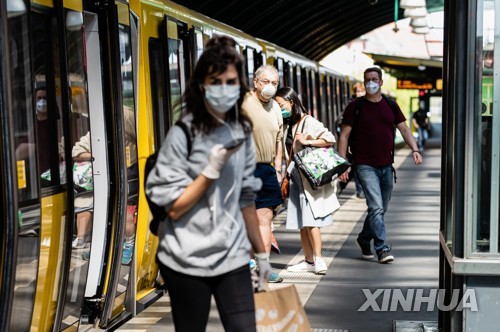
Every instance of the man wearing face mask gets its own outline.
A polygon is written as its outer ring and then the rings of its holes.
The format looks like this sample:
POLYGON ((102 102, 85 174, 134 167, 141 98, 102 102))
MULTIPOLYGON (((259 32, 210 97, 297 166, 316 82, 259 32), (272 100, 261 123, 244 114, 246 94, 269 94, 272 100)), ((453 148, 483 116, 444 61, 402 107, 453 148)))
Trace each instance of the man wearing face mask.
MULTIPOLYGON (((381 68, 374 67, 364 70, 364 82, 366 93, 362 106, 358 106, 357 100, 350 102, 344 113, 338 147, 339 152, 345 157, 349 144, 353 158, 353 165, 364 190, 368 211, 363 227, 356 240, 356 244, 360 248, 362 257, 369 260, 374 257, 371 248, 371 241, 378 257, 378 262, 384 264, 394 261, 394 257, 390 254, 391 249, 386 243, 386 234, 384 217, 391 195, 395 178, 395 171, 392 165, 393 161, 394 133, 395 127, 399 130, 405 141, 412 149, 412 157, 416 165, 422 163, 423 159, 416 142, 406 122, 405 117, 397 104, 392 108, 387 98, 383 96, 380 89, 383 84, 381 68)), ((348 179, 348 170, 338 178, 345 183, 348 179)))
MULTIPOLYGON (((262 180, 263 184, 262 188, 258 193, 255 201, 259 220, 259 227, 268 255, 271 250, 273 209, 283 203, 280 186, 281 181, 283 122, 279 105, 273 98, 276 92, 279 80, 278 70, 272 65, 265 65, 258 68, 254 77, 254 89, 247 94, 242 105, 243 110, 253 122, 253 136, 255 141, 257 165, 254 175, 262 180)), ((269 276, 269 282, 280 282, 284 280, 274 272, 269 276)))

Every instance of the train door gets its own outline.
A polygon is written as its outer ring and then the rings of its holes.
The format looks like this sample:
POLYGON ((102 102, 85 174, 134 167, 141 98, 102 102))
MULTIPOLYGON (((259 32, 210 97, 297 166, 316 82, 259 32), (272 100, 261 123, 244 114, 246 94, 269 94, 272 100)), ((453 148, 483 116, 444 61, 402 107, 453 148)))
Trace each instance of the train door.
MULTIPOLYGON (((166 61, 167 48, 165 40, 166 22, 161 20, 154 22, 148 20, 148 25, 140 25, 141 35, 141 49, 148 50, 141 62, 145 72, 141 76, 144 80, 145 89, 141 90, 139 101, 142 105, 140 113, 143 122, 139 121, 139 130, 143 132, 141 139, 146 142, 149 147, 153 145, 154 151, 158 151, 171 125, 172 118, 170 108, 170 100, 167 92, 169 65, 166 61), (151 122, 146 102, 151 102, 151 122)), ((160 296, 164 294, 163 290, 156 288, 157 284, 158 268, 156 261, 156 251, 158 244, 158 237, 151 233, 147 224, 139 223, 137 234, 137 290, 136 305, 137 312, 141 311, 160 296)), ((139 220, 151 221, 151 215, 147 206, 143 204, 139 214, 139 220)), ((156 10, 144 14, 158 19, 156 10)), ((151 152, 148 148, 146 156, 151 152)), ((161 286, 161 280, 157 286, 161 286)))
MULTIPOLYGON (((73 162, 71 156, 74 129, 85 129, 85 123, 71 121, 72 103, 71 79, 68 75, 68 65, 63 35, 70 27, 71 21, 62 21, 63 6, 61 2, 54 4, 50 1, 32 1, 29 7, 23 2, 9 0, 9 4, 14 11, 9 17, 8 25, 9 31, 6 38, 9 52, 10 95, 12 103, 12 132, 17 176, 16 191, 11 193, 18 204, 17 231, 13 239, 15 258, 11 263, 11 270, 16 276, 12 293, 12 313, 6 330, 59 330, 62 317, 66 288, 75 266, 71 264, 71 237, 74 220, 74 182, 66 180, 73 177, 73 162)), ((78 2, 72 2, 69 6, 78 7, 78 2)), ((84 81, 74 80, 85 86, 84 81)))
MULTIPOLYGON (((117 1, 113 5, 106 8, 99 7, 97 26, 104 31, 99 31, 101 53, 105 58, 101 60, 103 68, 95 71, 94 81, 98 83, 97 73, 110 73, 102 90, 105 95, 104 102, 105 133, 99 131, 97 139, 92 142, 100 147, 99 139, 107 139, 107 148, 108 164, 114 166, 108 168, 109 188, 104 257, 95 257, 98 261, 102 261, 104 267, 96 289, 86 289, 88 295, 96 293, 86 300, 91 322, 96 318, 95 325, 112 330, 113 325, 135 314, 136 279, 135 274, 135 244, 137 221, 139 181, 137 155, 136 113, 134 68, 137 64, 137 59, 133 49, 137 41, 137 31, 135 18, 131 17, 128 4, 117 1)), ((88 46, 89 55, 99 56, 95 52, 91 53, 88 46)), ((87 35, 88 39, 97 38, 97 33, 95 36, 87 35)), ((98 95, 90 100, 99 101, 98 95)), ((88 60, 98 62, 99 58, 88 60)), ((93 42, 97 47, 97 41, 93 42)))
POLYGON ((68 124, 71 130, 64 144, 69 144, 68 155, 71 159, 72 173, 73 195, 69 213, 73 222, 70 233, 71 243, 71 249, 66 272, 66 281, 58 303, 58 312, 57 321, 60 325, 55 329, 60 330, 73 329, 78 327, 81 309, 83 302, 89 265, 88 256, 92 239, 92 225, 100 222, 95 222, 94 205, 94 165, 95 157, 91 142, 94 137, 91 131, 91 123, 92 115, 89 110, 86 52, 85 47, 85 30, 83 8, 81 3, 76 6, 64 8, 60 14, 64 18, 65 28, 59 32, 62 52, 67 65, 61 73, 61 78, 65 77, 68 85, 66 89, 69 103, 68 124))

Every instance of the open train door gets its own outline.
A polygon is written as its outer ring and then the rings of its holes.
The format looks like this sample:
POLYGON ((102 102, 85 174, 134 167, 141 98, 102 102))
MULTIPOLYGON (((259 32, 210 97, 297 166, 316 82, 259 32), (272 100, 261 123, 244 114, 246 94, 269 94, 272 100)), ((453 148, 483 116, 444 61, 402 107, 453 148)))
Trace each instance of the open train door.
POLYGON ((138 202, 138 182, 135 91, 134 86, 134 65, 132 47, 132 30, 136 21, 131 19, 128 4, 117 1, 101 6, 97 3, 85 3, 85 44, 86 48, 90 113, 92 133, 92 145, 94 161, 94 222, 92 226, 92 244, 88 255, 89 263, 88 281, 85 290, 85 301, 82 313, 82 323, 89 323, 104 329, 112 329, 115 324, 127 319, 135 313, 135 238, 138 202))

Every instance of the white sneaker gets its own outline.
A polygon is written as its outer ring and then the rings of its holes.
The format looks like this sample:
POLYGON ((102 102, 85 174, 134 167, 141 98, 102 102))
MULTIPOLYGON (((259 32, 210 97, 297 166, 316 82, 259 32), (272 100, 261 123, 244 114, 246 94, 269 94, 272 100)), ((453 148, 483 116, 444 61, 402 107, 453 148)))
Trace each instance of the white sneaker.
POLYGON ((85 240, 77 237, 73 240, 72 244, 72 248, 77 249, 83 249, 85 246, 85 240))
POLYGON ((325 275, 327 270, 328 270, 327 266, 323 259, 320 257, 316 257, 315 259, 314 270, 315 274, 320 275, 325 275))
POLYGON ((299 263, 288 267, 287 270, 289 272, 313 272, 315 271, 315 267, 314 264, 307 263, 305 260, 299 263))

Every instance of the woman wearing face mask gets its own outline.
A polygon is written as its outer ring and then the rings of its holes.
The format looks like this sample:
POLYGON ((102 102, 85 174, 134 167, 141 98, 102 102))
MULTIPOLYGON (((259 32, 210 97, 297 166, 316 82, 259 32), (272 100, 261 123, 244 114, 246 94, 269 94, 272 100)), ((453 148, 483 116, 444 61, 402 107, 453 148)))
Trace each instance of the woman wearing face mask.
POLYGON ((198 61, 183 97, 185 108, 182 120, 190 130, 192 146, 189 154, 187 146, 187 137, 179 126, 172 126, 160 150, 156 164, 147 179, 146 192, 155 204, 166 207, 167 217, 159 226, 160 242, 157 255, 162 276, 166 283, 171 302, 174 323, 177 331, 205 331, 210 309, 211 296, 214 296, 224 328, 228 331, 255 331, 255 313, 250 269, 248 264, 250 247, 255 251, 261 267, 259 281, 261 287, 271 270, 259 231, 253 193, 259 189, 262 183, 253 176, 255 165, 255 149, 251 133, 252 124, 239 109, 248 89, 244 77, 244 62, 236 50, 234 40, 228 37, 215 36, 207 42, 205 50, 198 61))
MULTIPOLYGON (((319 275, 327 273, 327 266, 322 257, 322 247, 320 227, 327 226, 333 223, 332 213, 341 206, 337 200, 335 187, 333 183, 325 185, 313 191, 309 183, 296 167, 292 166, 288 168, 290 179, 290 190, 288 203, 286 228, 291 229, 299 229, 303 251, 305 256, 303 261, 286 269, 290 272, 312 272, 319 275)), ((277 91, 275 99, 280 105, 284 123, 285 143, 285 156, 288 161, 293 159, 293 154, 308 146, 320 147, 331 146, 335 143, 335 137, 322 123, 310 116, 306 116, 306 111, 293 88, 285 87, 277 91)))

